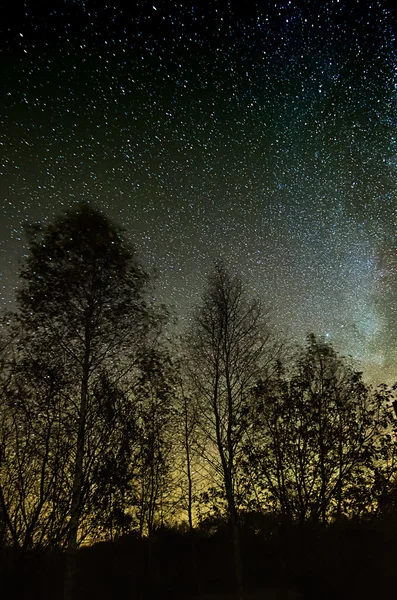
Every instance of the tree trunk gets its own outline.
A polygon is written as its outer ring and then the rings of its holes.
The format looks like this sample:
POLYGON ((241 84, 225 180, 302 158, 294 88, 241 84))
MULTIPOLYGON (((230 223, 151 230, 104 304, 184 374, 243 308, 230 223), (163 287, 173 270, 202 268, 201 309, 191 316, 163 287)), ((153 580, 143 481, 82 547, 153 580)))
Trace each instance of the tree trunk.
POLYGON ((236 593, 238 600, 244 600, 243 579, 240 537, 236 511, 233 493, 231 489, 232 495, 227 494, 228 497, 229 513, 230 531, 232 540, 233 552, 235 571, 236 593))
POLYGON ((229 471, 225 478, 226 495, 227 499, 229 518, 229 528, 233 550, 233 558, 235 573, 236 593, 238 600, 244 600, 243 585, 243 577, 242 568, 241 551, 239 529, 234 494, 232 477, 229 471))
POLYGON ((85 446, 85 425, 87 409, 88 397, 89 361, 90 352, 88 343, 86 350, 84 361, 81 389, 77 445, 76 452, 70 516, 69 528, 67 544, 64 585, 64 600, 73 600, 74 596, 75 562, 75 557, 78 544, 77 541, 81 510, 81 499, 83 480, 83 466, 85 446))
POLYGON ((184 434, 185 439, 184 439, 186 455, 187 478, 188 480, 188 508, 187 506, 189 529, 190 533, 194 532, 193 531, 193 527, 192 506, 193 502, 192 483, 191 463, 190 448, 190 443, 188 414, 187 400, 185 396, 184 401, 184 415, 185 419, 184 428, 185 429, 184 434))

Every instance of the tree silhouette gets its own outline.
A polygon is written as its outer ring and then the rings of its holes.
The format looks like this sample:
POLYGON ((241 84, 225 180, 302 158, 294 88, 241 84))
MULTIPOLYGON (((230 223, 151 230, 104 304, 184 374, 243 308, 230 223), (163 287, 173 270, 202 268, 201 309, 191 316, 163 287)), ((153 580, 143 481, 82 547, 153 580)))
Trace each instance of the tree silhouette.
POLYGON ((7 526, 7 538, 15 548, 24 552, 34 547, 50 547, 56 544, 62 545, 66 540, 68 509, 70 502, 70 461, 71 445, 68 429, 68 419, 70 412, 68 405, 68 385, 56 363, 51 364, 30 357, 24 348, 15 350, 2 374, 2 389, 0 407, 0 504, 7 526))
POLYGON ((167 514, 173 503, 171 497, 174 490, 172 485, 173 445, 173 434, 175 410, 173 405, 174 379, 170 358, 165 350, 158 347, 147 347, 139 364, 140 372, 134 387, 136 406, 137 432, 137 451, 135 467, 135 487, 136 505, 140 536, 146 534, 151 538, 156 528, 164 524, 167 514))
POLYGON ((392 422, 392 413, 387 392, 374 391, 364 384, 360 373, 354 371, 346 360, 338 355, 332 346, 310 335, 306 346, 297 356, 288 376, 282 373, 272 381, 260 382, 255 389, 257 418, 250 437, 251 445, 247 450, 246 472, 250 483, 256 490, 260 505, 269 502, 287 518, 303 523, 309 520, 325 524, 330 520, 348 516, 357 511, 359 506, 371 505, 371 480, 376 469, 380 473, 380 461, 394 449, 387 431, 392 422))
POLYGON ((194 317, 192 328, 187 340, 187 348, 191 382, 199 408, 199 421, 204 434, 203 451, 220 476, 227 504, 227 512, 234 551, 237 586, 241 597, 242 591, 242 579, 238 519, 237 491, 245 436, 250 425, 249 421, 251 390, 257 380, 273 367, 276 353, 272 338, 265 324, 261 307, 257 301, 250 299, 240 279, 230 274, 223 265, 215 267, 208 280, 201 304, 194 317))
POLYGON ((87 504, 87 520, 89 524, 88 529, 93 532, 98 539, 110 539, 111 541, 130 530, 132 520, 130 515, 131 497, 135 465, 134 460, 137 450, 137 435, 136 412, 134 399, 128 392, 128 388, 123 390, 119 382, 112 382, 111 377, 104 371, 96 383, 93 393, 94 399, 89 417, 92 424, 90 428, 92 440, 91 447, 98 447, 95 458, 92 475, 92 481, 93 491, 87 504))
MULTIPOLYGON (((75 386, 74 397, 70 399, 75 405, 75 427, 72 433, 75 444, 68 540, 70 555, 77 549, 79 524, 87 489, 87 477, 90 471, 91 461, 86 461, 87 418, 94 396, 92 392, 98 374, 107 366, 117 370, 119 375, 130 368, 131 359, 148 323, 148 314, 142 296, 147 277, 137 261, 134 254, 121 237, 112 223, 101 213, 84 204, 75 210, 68 212, 43 229, 32 228, 30 232, 30 252, 22 273, 23 285, 18 293, 19 319, 26 331, 31 332, 32 346, 38 332, 54 353, 64 358, 64 369, 73 375, 75 386)), ((71 577, 66 576, 65 598, 71 598, 71 577)))
POLYGON ((197 407, 190 395, 188 395, 181 376, 179 378, 179 392, 176 396, 177 406, 177 416, 179 421, 178 434, 178 439, 181 452, 180 458, 178 462, 181 475, 180 485, 181 487, 181 503, 187 514, 187 520, 190 533, 192 533, 194 528, 193 520, 194 492, 194 472, 198 469, 197 458, 197 407))

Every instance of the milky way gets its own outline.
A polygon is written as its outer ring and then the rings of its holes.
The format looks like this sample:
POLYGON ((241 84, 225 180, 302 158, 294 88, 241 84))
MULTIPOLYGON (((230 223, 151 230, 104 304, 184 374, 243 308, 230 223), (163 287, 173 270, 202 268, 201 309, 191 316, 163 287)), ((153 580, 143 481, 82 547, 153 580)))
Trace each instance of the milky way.
POLYGON ((129 10, 98 1, 59 1, 36 3, 27 1, 0 25, 2 81, 1 113, 0 267, 3 305, 11 307, 20 264, 27 250, 22 228, 28 220, 47 221, 82 199, 93 203, 125 228, 147 267, 158 272, 156 295, 173 309, 183 325, 200 295, 204 279, 214 260, 222 258, 245 278, 250 290, 264 301, 272 321, 294 340, 302 341, 309 330, 324 335, 345 353, 352 354, 371 376, 393 379, 397 353, 397 327, 394 312, 395 286, 397 135, 396 14, 383 3, 358 2, 354 10, 346 2, 328 2, 321 8, 310 2, 260 3, 240 9, 241 2, 184 3, 164 2, 134 2, 129 10))

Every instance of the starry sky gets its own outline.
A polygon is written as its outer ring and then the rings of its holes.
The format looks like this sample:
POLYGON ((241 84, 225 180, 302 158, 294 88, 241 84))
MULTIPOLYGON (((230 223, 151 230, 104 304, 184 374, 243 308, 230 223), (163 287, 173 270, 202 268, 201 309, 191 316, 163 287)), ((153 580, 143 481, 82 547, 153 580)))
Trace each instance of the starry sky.
POLYGON ((127 3, 89 0, 16 1, 7 4, 7 15, 0 24, 1 105, 0 110, 0 305, 12 308, 18 272, 27 249, 23 228, 27 221, 46 222, 83 199, 101 209, 124 228, 147 268, 157 273, 156 295, 178 315, 180 326, 186 324, 214 260, 222 258, 231 269, 243 276, 251 293, 263 300, 272 322, 290 339, 302 342, 309 331, 326 336, 340 351, 353 357, 371 380, 396 381, 397 353, 397 13, 387 2, 295 2, 229 2, 139 1, 127 3))

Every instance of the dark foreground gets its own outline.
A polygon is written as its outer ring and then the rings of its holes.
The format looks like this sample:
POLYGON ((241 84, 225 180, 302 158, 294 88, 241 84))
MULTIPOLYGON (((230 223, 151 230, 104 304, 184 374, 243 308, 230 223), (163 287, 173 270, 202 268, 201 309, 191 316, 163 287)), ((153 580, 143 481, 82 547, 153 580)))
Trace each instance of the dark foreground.
MULTIPOLYGON (((275 523, 262 524, 261 529, 248 528, 242 535, 243 565, 245 581, 245 600, 326 600, 336 598, 340 600, 370 600, 383 596, 394 597, 397 589, 397 528, 395 522, 389 520, 370 524, 346 522, 340 526, 298 528, 275 523)), ((103 600, 113 598, 144 600, 176 600, 181 599, 214 600, 235 599, 231 551, 227 534, 222 529, 212 533, 197 533, 193 536, 178 531, 163 529, 151 540, 140 540, 131 534, 111 543, 102 543, 80 549, 77 557, 76 600, 103 600)), ((2 548, 0 573, 3 590, 7 590, 9 598, 32 600, 57 600, 62 598, 64 556, 60 550, 29 552, 25 554, 2 548)))

